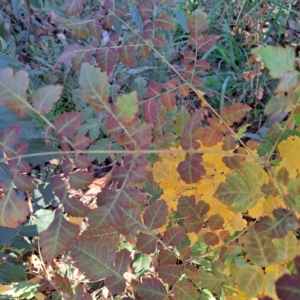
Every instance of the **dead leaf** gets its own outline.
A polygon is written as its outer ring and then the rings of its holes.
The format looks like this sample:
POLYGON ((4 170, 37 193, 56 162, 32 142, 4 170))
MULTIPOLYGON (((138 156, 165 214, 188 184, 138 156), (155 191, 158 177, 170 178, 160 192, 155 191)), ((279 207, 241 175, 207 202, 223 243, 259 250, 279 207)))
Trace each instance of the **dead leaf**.
POLYGON ((264 89, 262 88, 258 88, 260 89, 257 89, 255 93, 258 100, 261 100, 263 97, 264 93, 264 89))
POLYGON ((261 73, 261 71, 259 70, 253 70, 249 71, 243 72, 244 76, 243 77, 246 81, 251 82, 254 80, 255 76, 259 76, 261 73))

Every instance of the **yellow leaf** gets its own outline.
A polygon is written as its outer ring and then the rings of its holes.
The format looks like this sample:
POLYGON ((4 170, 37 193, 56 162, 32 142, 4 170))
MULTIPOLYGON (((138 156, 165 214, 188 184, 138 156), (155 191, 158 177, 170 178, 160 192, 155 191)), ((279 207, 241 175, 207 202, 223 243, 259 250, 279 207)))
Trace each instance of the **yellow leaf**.
POLYGON ((258 218, 264 214, 264 205, 265 201, 266 201, 264 197, 262 197, 257 203, 255 206, 248 210, 248 214, 253 218, 258 218))
POLYGON ((263 205, 264 211, 265 214, 271 218, 274 219, 273 213, 274 209, 281 208, 286 208, 286 205, 283 199, 282 198, 269 196, 266 200, 263 205))
POLYGON ((188 238, 189 237, 191 244, 192 245, 199 240, 199 238, 197 234, 193 232, 189 233, 187 233, 188 238))
MULTIPOLYGON (((290 162, 285 158, 283 158, 281 162, 279 164, 275 169, 275 171, 278 175, 279 170, 284 167, 285 167, 289 174, 289 178, 291 179, 295 179, 297 176, 297 172, 295 166, 295 164, 290 162)), ((276 184, 276 181, 275 182, 276 184)))
POLYGON ((286 139, 278 144, 278 149, 280 154, 282 158, 286 158, 290 164, 291 163, 297 170, 299 174, 300 172, 300 160, 298 159, 300 146, 300 138, 297 136, 291 136, 286 139))
POLYGON ((231 218, 229 221, 229 224, 234 231, 242 231, 247 225, 247 223, 245 219, 244 220, 241 213, 237 213, 237 214, 232 213, 231 218))

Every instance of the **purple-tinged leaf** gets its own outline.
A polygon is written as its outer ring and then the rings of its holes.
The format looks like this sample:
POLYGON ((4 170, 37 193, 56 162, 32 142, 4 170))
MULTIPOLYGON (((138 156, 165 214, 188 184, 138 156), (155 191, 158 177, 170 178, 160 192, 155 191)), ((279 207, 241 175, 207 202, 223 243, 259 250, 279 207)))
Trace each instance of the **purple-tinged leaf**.
POLYGON ((196 206, 197 215, 200 217, 204 217, 209 211, 210 209, 210 205, 204 201, 202 200, 198 202, 196 206))
POLYGON ((174 265, 177 261, 177 259, 173 251, 168 250, 164 249, 161 249, 158 255, 158 259, 161 265, 174 265))
POLYGON ((103 19, 104 24, 104 28, 105 27, 108 29, 112 29, 114 24, 114 18, 112 14, 107 14, 109 15, 105 15, 103 19))
POLYGON ((190 195, 192 196, 181 196, 178 201, 177 207, 177 211, 179 212, 181 216, 185 217, 189 215, 197 215, 196 206, 196 200, 194 195, 190 195))
POLYGON ((94 238, 98 238, 103 239, 108 238, 113 241, 113 242, 116 246, 117 247, 119 243, 120 239, 120 235, 116 229, 114 228, 92 229, 89 226, 87 230, 86 230, 82 233, 80 238, 85 238, 89 239, 94 238))
POLYGON ((145 156, 141 155, 137 156, 130 155, 126 155, 125 157, 124 155, 123 163, 124 167, 126 170, 128 178, 132 183, 143 183, 147 180, 149 176, 149 172, 146 169, 147 164, 148 166, 148 161, 145 156))
POLYGON ((192 255, 192 251, 190 247, 188 246, 184 246, 186 247, 182 247, 179 251, 180 256, 182 260, 187 260, 191 259, 192 255))
POLYGON ((150 0, 143 0, 137 5, 137 9, 139 13, 144 20, 148 20, 152 14, 154 10, 154 3, 150 0))
POLYGON ((170 91, 169 91, 162 93, 161 97, 161 101, 164 106, 168 109, 170 110, 174 110, 176 104, 176 100, 174 92, 170 91))
POLYGON ((137 234, 136 233, 137 231, 142 229, 142 223, 140 217, 140 207, 134 207, 136 208, 129 209, 125 209, 121 208, 123 215, 123 222, 119 225, 117 227, 118 232, 123 235, 137 234))
POLYGON ((19 190, 23 192, 31 192, 36 189, 36 186, 32 180, 31 177, 29 177, 25 175, 21 174, 18 172, 15 177, 13 181, 17 188, 19 190))
POLYGON ((34 95, 32 100, 34 108, 41 114, 44 115, 51 111, 53 107, 54 103, 56 103, 59 99, 63 89, 63 87, 58 85, 48 85, 50 86, 43 87, 38 90, 34 95))
POLYGON ((145 196, 142 194, 136 189, 132 187, 125 187, 119 191, 117 197, 119 198, 119 202, 122 207, 126 209, 128 209, 133 208, 137 206, 139 207, 144 204, 145 204, 145 196))
POLYGON ((72 258, 76 267, 89 279, 93 281, 97 281, 113 275, 119 276, 118 274, 114 269, 113 263, 114 263, 116 255, 116 247, 114 243, 108 238, 103 239, 99 238, 83 239, 79 238, 73 243, 70 248, 72 258))
POLYGON ((170 285, 174 285, 181 276, 182 275, 183 267, 181 266, 179 266, 163 265, 159 266, 157 271, 159 275, 163 282, 167 283, 170 285))
POLYGON ((156 237, 151 235, 146 234, 142 234, 137 238, 136 249, 146 254, 150 254, 155 252, 156 249, 157 239, 156 237))
POLYGON ((295 257, 294 260, 294 261, 295 268, 299 277, 300 274, 300 256, 299 255, 295 257))
POLYGON ((26 91, 28 87, 29 81, 27 72, 23 70, 17 72, 13 75, 13 70, 9 68, 4 69, 0 70, 0 105, 4 105, 12 110, 20 117, 25 117, 27 114, 30 106, 27 100, 27 96, 26 91))
POLYGON ((56 273, 54 275, 53 281, 60 290, 61 291, 66 295, 70 297, 71 297, 72 293, 72 289, 70 281, 68 277, 66 276, 61 276, 60 274, 56 273))
POLYGON ((181 145, 184 150, 188 150, 191 148, 198 149, 200 146, 200 144, 196 141, 200 139, 201 130, 200 126, 199 126, 202 119, 202 114, 203 110, 199 109, 191 116, 189 120, 184 127, 181 141, 181 145))
POLYGON ((0 180, 0 188, 4 191, 0 193, 0 226, 8 227, 12 228, 16 228, 27 219, 27 215, 29 214, 29 208, 26 202, 20 199, 16 194, 13 189, 12 185, 4 182, 0 180))
POLYGON ((146 40, 151 40, 153 38, 153 34, 154 30, 153 32, 154 24, 151 22, 149 22, 145 24, 143 28, 143 38, 146 40))
POLYGON ((115 116, 119 122, 121 122, 124 124, 129 123, 134 120, 136 115, 138 111, 138 101, 136 92, 132 92, 129 94, 125 94, 120 97, 117 98, 117 100, 114 104, 114 110, 115 116))
POLYGON ((116 7, 115 5, 114 12, 117 16, 126 16, 127 13, 125 8, 119 5, 117 5, 116 7))
POLYGON ((175 27, 175 22, 164 12, 160 12, 155 16, 154 21, 154 26, 160 29, 167 30, 175 27))
POLYGON ((190 215, 184 220, 184 224, 188 232, 193 232, 198 233, 200 231, 204 224, 203 220, 202 220, 198 217, 194 215, 190 215))
POLYGON ((63 5, 63 10, 64 10, 66 14, 72 16, 80 14, 83 12, 83 7, 87 2, 87 0, 66 0, 64 6, 63 5))
POLYGON ((116 65, 117 63, 117 58, 118 54, 116 49, 114 48, 106 47, 108 48, 102 48, 97 50, 96 53, 96 61, 103 72, 106 72, 107 75, 111 75, 110 74, 116 65))
POLYGON ((90 210, 87 206, 86 206, 79 200, 74 197, 69 198, 65 197, 63 201, 62 199, 62 203, 64 207, 64 212, 68 214, 69 216, 80 217, 85 217, 90 210))
POLYGON ((105 279, 105 285, 108 290, 114 295, 118 295, 124 293, 124 292, 126 288, 126 282, 124 278, 120 276, 119 277, 115 276, 110 276, 105 279))
POLYGON ((26 143, 18 143, 16 144, 14 149, 18 156, 19 155, 23 155, 27 153, 28 148, 28 144, 26 143))
POLYGON ((162 89, 162 85, 159 83, 155 81, 153 81, 149 83, 147 89, 147 96, 148 98, 152 98, 155 97, 160 96, 161 91, 162 89))
POLYGON ((138 284, 137 287, 138 295, 145 299, 158 300, 163 300, 167 298, 167 294, 166 289, 162 283, 158 279, 154 278, 145 278, 147 279, 143 279, 143 282, 138 284))
POLYGON ((163 241, 169 246, 176 246, 180 244, 185 238, 185 230, 181 227, 175 227, 173 228, 167 229, 164 233, 163 237, 163 241))
POLYGON ((274 218, 276 219, 271 219, 270 217, 266 216, 264 216, 260 218, 258 223, 255 224, 255 230, 260 233, 265 234, 272 238, 281 238, 285 237, 290 230, 296 230, 298 226, 298 222, 296 216, 282 209, 277 209, 273 211, 274 218))
POLYGON ((79 284, 75 289, 75 293, 73 300, 93 300, 92 296, 90 295, 92 294, 87 293, 85 290, 84 286, 81 284, 79 284))
POLYGON ((66 137, 70 137, 80 128, 82 121, 82 114, 77 112, 65 112, 57 117, 54 123, 57 133, 61 135, 66 137))
POLYGON ((7 127, 7 128, 0 132, 0 147, 3 149, 8 148, 6 147, 12 146, 16 144, 19 137, 20 136, 21 128, 19 125, 14 125, 7 127))
POLYGON ((88 168, 86 167, 90 166, 91 162, 86 155, 77 155, 74 160, 74 165, 78 168, 88 168))
POLYGON ((193 63, 196 58, 196 56, 195 52, 191 50, 187 50, 187 51, 183 53, 184 61, 183 59, 183 63, 186 67, 187 66, 191 63, 193 63))
POLYGON ((44 231, 40 233, 39 238, 40 247, 42 248, 42 253, 43 259, 49 263, 57 256, 67 250, 72 242, 74 241, 79 234, 80 230, 78 225, 73 224, 69 222, 64 218, 62 209, 56 210, 54 219, 48 228, 44 231))
POLYGON ((199 294, 197 290, 193 285, 192 283, 188 282, 179 282, 174 288, 174 293, 175 299, 179 299, 192 300, 197 299, 199 296, 199 294))
POLYGON ((150 99, 146 101, 143 106, 143 112, 145 117, 150 123, 154 124, 156 116, 157 116, 157 112, 158 104, 155 100, 151 99, 150 99))
POLYGON ((181 179, 186 183, 188 184, 197 183, 205 173, 206 172, 204 168, 201 163, 202 162, 202 158, 201 154, 197 153, 195 154, 191 154, 187 153, 185 159, 185 161, 179 163, 177 170, 179 174, 181 179))
POLYGON ((165 41, 163 37, 164 36, 158 35, 160 34, 155 34, 153 37, 152 42, 154 46, 159 47, 164 47, 165 45, 165 41))
POLYGON ((74 136, 74 139, 73 137, 72 142, 74 146, 75 150, 85 150, 90 144, 90 138, 89 138, 85 136, 81 136, 77 135, 78 136, 74 136))
POLYGON ((297 275, 297 277, 293 277, 287 274, 285 274, 277 280, 275 284, 276 290, 276 292, 279 298, 283 300, 293 300, 300 299, 300 279, 297 275))
POLYGON ((94 181, 94 177, 91 174, 83 172, 84 171, 78 170, 80 171, 73 172, 69 177, 69 182, 71 187, 77 189, 82 189, 86 188, 94 181))
POLYGON ((144 222, 147 228, 151 231, 158 228, 162 227, 166 222, 166 218, 168 215, 168 209, 165 200, 159 200, 150 206, 146 208, 143 216, 144 222))
POLYGON ((59 175, 55 175, 51 180, 51 186, 55 195, 62 201, 63 200, 64 200, 67 194, 67 188, 65 182, 61 179, 59 175))
POLYGON ((62 162, 62 169, 65 176, 69 176, 69 175, 73 169, 73 162, 68 158, 64 158, 62 162))
POLYGON ((194 265, 187 265, 184 270, 185 275, 190 279, 194 280, 198 278, 199 274, 198 273, 198 268, 194 265))
POLYGON ((208 221, 210 228, 210 229, 215 230, 222 229, 224 225, 224 221, 223 217, 219 214, 215 214, 210 216, 208 221))
MULTIPOLYGON (((102 19, 102 14, 98 13, 96 13, 96 14, 92 16, 88 15, 87 18, 87 22, 88 20, 87 26, 90 32, 96 39, 100 39, 102 34, 102 26, 100 22, 101 17, 102 19)), ((96 45, 97 47, 97 42, 96 45)))
POLYGON ((110 190, 107 188, 103 188, 103 190, 98 194, 97 199, 98 208, 94 209, 88 213, 89 221, 91 228, 100 228, 115 227, 121 225, 123 221, 123 215, 122 211, 120 207, 120 201, 118 196, 117 198, 117 194, 115 190, 110 190))
POLYGON ((208 232, 204 234, 204 242, 209 246, 213 246, 219 243, 219 238, 217 234, 213 232, 208 232))
POLYGON ((29 163, 25 161, 20 161, 18 164, 18 168, 21 173, 29 173, 31 171, 31 167, 29 163))
POLYGON ((108 100, 109 98, 109 90, 108 77, 104 72, 100 72, 100 69, 95 67, 85 62, 82 66, 79 77, 79 83, 82 95, 86 99, 87 99, 91 106, 98 112, 110 112, 110 108, 108 100))

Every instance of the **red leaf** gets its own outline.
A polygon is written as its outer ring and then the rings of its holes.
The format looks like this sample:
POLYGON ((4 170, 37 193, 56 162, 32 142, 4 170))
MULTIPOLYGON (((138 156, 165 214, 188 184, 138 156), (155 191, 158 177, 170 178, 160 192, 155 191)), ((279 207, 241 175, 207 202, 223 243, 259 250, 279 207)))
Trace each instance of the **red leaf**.
POLYGON ((163 88, 166 89, 172 89, 176 87, 179 81, 179 79, 178 78, 175 78, 171 79, 163 85, 163 88))
POLYGON ((148 98, 152 98, 155 97, 160 96, 161 91, 162 89, 162 85, 159 83, 155 81, 153 81, 149 83, 147 89, 147 96, 148 98))
POLYGON ((182 241, 184 241, 186 235, 185 234, 185 230, 181 227, 176 227, 168 229, 164 232, 163 238, 163 241, 169 246, 175 246, 179 245, 182 241))
POLYGON ((78 168, 85 168, 89 166, 90 166, 91 162, 88 158, 87 156, 83 155, 79 155, 75 157, 74 161, 74 165, 78 168))
POLYGON ((188 150, 191 148, 198 149, 200 145, 196 140, 199 140, 200 138, 201 129, 199 125, 202 119, 202 114, 203 110, 199 109, 191 116, 189 120, 186 124, 184 128, 181 141, 181 145, 184 150, 188 150))
POLYGON ((206 52, 215 45, 218 40, 220 37, 216 35, 202 35, 198 41, 196 46, 197 52, 206 52))
POLYGON ((94 178, 93 176, 80 170, 81 171, 73 172, 69 177, 69 182, 71 187, 77 189, 82 189, 86 188, 93 182, 94 178))
POLYGON ((184 224, 188 232, 193 232, 198 233, 202 227, 203 227, 204 223, 200 218, 194 215, 190 215, 184 220, 184 224))
POLYGON ((54 278, 53 280, 54 282, 64 294, 69 296, 70 298, 72 294, 72 289, 70 281, 68 277, 66 276, 61 276, 60 274, 56 273, 54 274, 54 278))
POLYGON ((161 267, 160 265, 157 271, 159 275, 163 282, 167 283, 170 285, 174 285, 181 276, 182 274, 183 267, 181 266, 174 266, 168 265, 170 266, 163 265, 161 267))
MULTIPOLYGON (((102 19, 102 14, 97 14, 96 12, 96 14, 92 16, 88 16, 88 19, 87 26, 90 32, 96 39, 100 39, 102 34, 102 26, 100 22, 101 17, 102 19)), ((93 41, 91 44, 94 43, 93 41)), ((94 47, 97 47, 97 43, 96 46, 94 47)))
POLYGON ((182 260, 189 260, 192 256, 192 251, 190 247, 188 246, 184 246, 186 247, 181 248, 179 251, 180 256, 182 260))
POLYGON ((194 280, 198 278, 199 276, 198 270, 196 266, 192 265, 187 265, 184 270, 186 276, 190 279, 194 280))
POLYGON ((166 217, 168 216, 168 212, 167 205, 165 201, 166 200, 158 200, 158 201, 154 203, 150 206, 146 208, 143 216, 144 222, 147 228, 151 231, 158 228, 162 227, 166 222, 166 217))
POLYGON ((181 95, 186 97, 187 96, 189 95, 189 87, 186 85, 181 85, 180 87, 179 85, 178 91, 181 95))
POLYGON ((85 136, 81 136, 77 135, 76 137, 75 135, 72 141, 72 142, 74 146, 75 150, 84 150, 89 146, 90 142, 90 138, 89 138, 85 136))
POLYGON ((175 27, 175 24, 173 20, 164 12, 161 12, 157 14, 154 19, 154 23, 155 27, 159 28, 160 29, 167 30, 175 27))
POLYGON ((212 230, 215 230, 222 229, 224 224, 224 220, 222 216, 218 214, 216 214, 211 216, 210 215, 209 221, 209 225, 212 230))
POLYGON ((54 123, 57 133, 66 137, 70 137, 80 128, 82 121, 82 114, 77 112, 65 112, 57 117, 54 123))
POLYGON ((117 16, 126 16, 127 13, 126 12, 125 8, 119 5, 117 5, 116 7, 115 5, 114 12, 117 16))
POLYGON ((158 104, 155 100, 151 99, 150 99, 146 101, 143 106, 143 112, 145 117, 150 123, 154 124, 155 119, 157 114, 157 110, 158 104))
POLYGON ((72 242, 74 241, 79 234, 80 230, 78 226, 69 222, 64 218, 62 209, 56 210, 54 220, 46 230, 40 233, 39 237, 40 245, 42 249, 42 253, 43 259, 49 263, 57 256, 67 250, 72 242))
POLYGON ((154 46, 159 47, 163 47, 165 46, 165 42, 164 38, 160 35, 159 34, 155 34, 153 37, 152 42, 154 46))
POLYGON ((145 299, 158 300, 162 300, 166 299, 167 295, 166 289, 162 283, 158 279, 154 278, 145 278, 147 279, 143 279, 143 282, 138 284, 137 287, 138 295, 145 299))
POLYGON ((127 46, 128 41, 126 42, 125 42, 124 46, 120 47, 119 50, 119 58, 125 65, 130 66, 130 67, 134 65, 135 59, 134 47, 130 46, 127 46))
POLYGON ((293 277, 287 274, 285 274, 276 281, 275 285, 277 294, 280 299, 289 300, 295 300, 300 298, 300 281, 299 277, 293 277))
POLYGON ((184 61, 183 59, 183 64, 186 66, 193 62, 194 62, 195 58, 196 60, 196 56, 195 52, 191 50, 187 50, 187 51, 183 53, 184 61))
POLYGON ((70 249, 72 258, 76 267, 83 273, 84 273, 85 277, 93 281, 97 281, 110 276, 115 275, 113 264, 115 260, 116 254, 116 248, 113 242, 109 238, 104 239, 98 238, 92 238, 90 239, 78 239, 71 245, 70 249))
POLYGON ((157 240, 154 236, 146 234, 142 234, 137 238, 136 249, 146 254, 150 254, 154 252, 155 252, 156 248, 157 240))
POLYGON ((184 161, 178 164, 177 170, 180 175, 180 177, 185 183, 189 184, 193 183, 197 183, 206 172, 204 168, 201 164, 202 160, 202 156, 198 153, 190 155, 191 154, 187 153, 184 161))
POLYGON ((32 101, 33 101, 33 105, 36 110, 43 115, 46 114, 52 110, 54 103, 58 101, 62 92, 63 88, 62 86, 56 85, 48 85, 50 86, 43 87, 38 90, 34 95, 32 101))
POLYGON ((87 0, 66 0, 64 5, 63 8, 63 9, 67 15, 73 16, 79 14, 81 14, 83 10, 83 5, 87 3, 87 0))
POLYGON ((52 179, 51 182, 51 186, 55 195, 62 201, 63 200, 64 200, 67 194, 67 188, 65 182, 61 179, 59 175, 55 175, 52 179))
POLYGON ((162 103, 167 109, 174 110, 176 104, 176 100, 174 92, 170 91, 166 91, 168 92, 164 92, 161 96, 161 99, 162 103))
POLYGON ((197 76, 194 76, 192 80, 192 84, 195 86, 200 86, 202 83, 201 79, 197 76))
POLYGON ((206 234, 205 232, 204 238, 204 242, 209 246, 213 246, 219 243, 219 239, 217 235, 213 232, 207 232, 206 234))
POLYGON ((75 289, 75 295, 73 296, 74 298, 74 300, 93 300, 92 296, 90 295, 92 294, 87 293, 85 290, 84 286, 82 284, 78 284, 76 288, 75 289))
POLYGON ((148 59, 151 49, 148 45, 142 44, 143 45, 139 45, 138 48, 138 54, 143 58, 148 59))
POLYGON ((161 249, 158 255, 158 259, 161 265, 167 265, 169 264, 174 265, 176 263, 177 259, 173 251, 168 250, 164 249, 161 249))
POLYGON ((0 195, 1 196, 0 203, 0 226, 16 228, 27 219, 27 215, 29 214, 29 208, 26 202, 20 199, 16 194, 13 189, 11 184, 6 183, 0 180, 0 186, 3 191, 0 195))
POLYGON ((143 38, 146 40, 151 40, 153 37, 153 28, 154 26, 152 22, 149 22, 145 24, 143 28, 143 38))
POLYGON ((68 158, 64 158, 66 159, 63 159, 62 164, 62 169, 65 175, 65 176, 69 176, 70 173, 73 169, 73 165, 72 161, 68 158))
POLYGON ((11 68, 0 69, 0 91, 1 89, 0 98, 0 104, 6 106, 12 110, 20 117, 25 117, 27 114, 30 106, 27 100, 27 96, 26 92, 28 87, 29 81, 27 72, 23 70, 16 72, 14 76, 13 71, 11 68))
POLYGON ((210 126, 206 127, 201 127, 201 137, 200 139, 202 143, 205 147, 210 147, 215 146, 218 142, 222 142, 223 140, 223 136, 220 132, 220 128, 222 124, 221 124, 219 119, 215 117, 210 119, 209 118, 209 122, 210 126))
POLYGON ((186 217, 186 216, 194 214, 195 215, 197 214, 196 209, 196 200, 194 195, 190 195, 192 196, 181 196, 178 201, 177 207, 177 211, 179 212, 181 216, 186 217))
POLYGON ((194 64, 194 68, 197 72, 200 71, 205 71, 210 69, 211 67, 209 63, 205 60, 201 59, 197 59, 195 65, 194 64))
POLYGON ((107 48, 102 48, 97 50, 96 53, 96 61, 103 72, 106 72, 107 75, 110 75, 117 63, 117 58, 118 54, 116 49, 115 48, 105 47, 107 48))
POLYGON ((233 103, 230 107, 226 108, 223 108, 220 113, 221 116, 227 124, 227 125, 231 126, 235 123, 239 123, 247 114, 249 112, 253 109, 252 108, 242 103, 237 103, 239 104, 233 103))
POLYGON ((144 20, 148 20, 153 12, 154 10, 154 5, 152 1, 150 0, 143 0, 137 5, 137 9, 139 13, 144 20))
POLYGON ((3 149, 16 144, 19 137, 20 136, 21 128, 19 125, 13 125, 6 128, 6 129, 0 132, 0 147, 3 149))
POLYGON ((79 200, 74 197, 68 198, 67 197, 62 200, 63 207, 64 205, 64 210, 68 215, 76 217, 85 217, 90 210, 87 206, 86 206, 79 200))

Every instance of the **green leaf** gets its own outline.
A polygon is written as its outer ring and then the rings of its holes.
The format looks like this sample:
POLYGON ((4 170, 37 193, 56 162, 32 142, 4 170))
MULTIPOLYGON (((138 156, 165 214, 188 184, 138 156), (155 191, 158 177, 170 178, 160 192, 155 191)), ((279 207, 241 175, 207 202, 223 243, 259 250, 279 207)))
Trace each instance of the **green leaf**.
POLYGON ((21 281, 26 280, 26 267, 21 265, 16 265, 4 262, 0 264, 0 282, 1 284, 5 284, 17 282, 21 281))
POLYGON ((247 265, 243 267, 240 270, 238 278, 238 289, 243 292, 248 296, 246 297, 252 298, 256 297, 257 294, 261 292, 263 287, 264 281, 264 274, 261 268, 256 266, 251 265, 247 265))
POLYGON ((138 277, 138 274, 142 274, 146 272, 151 268, 152 260, 150 256, 146 254, 140 253, 136 253, 134 257, 133 263, 134 275, 135 273, 138 277))
POLYGON ((176 124, 174 128, 175 133, 180 137, 182 136, 185 125, 188 121, 190 116, 188 112, 185 107, 186 106, 182 106, 180 110, 177 113, 175 117, 175 120, 176 124))
POLYGON ((128 123, 134 120, 135 116, 138 111, 138 105, 137 96, 136 92, 132 92, 132 93, 118 97, 117 101, 114 104, 114 110, 117 120, 123 123, 128 123))
POLYGON ((278 253, 276 246, 273 245, 271 238, 257 231, 252 227, 248 231, 246 236, 245 249, 251 262, 259 266, 264 267, 269 265, 274 262, 277 257, 278 253))
POLYGON ((291 47, 284 48, 280 47, 274 47, 270 46, 268 47, 253 49, 253 53, 261 57, 266 66, 270 71, 270 75, 275 78, 280 78, 284 76, 288 71, 294 71, 295 55, 295 50, 291 47))
POLYGON ((281 261, 289 261, 293 259, 299 254, 299 250, 298 241, 294 234, 292 232, 288 232, 288 234, 283 238, 273 239, 274 246, 275 245, 278 249, 278 254, 277 259, 281 261))

